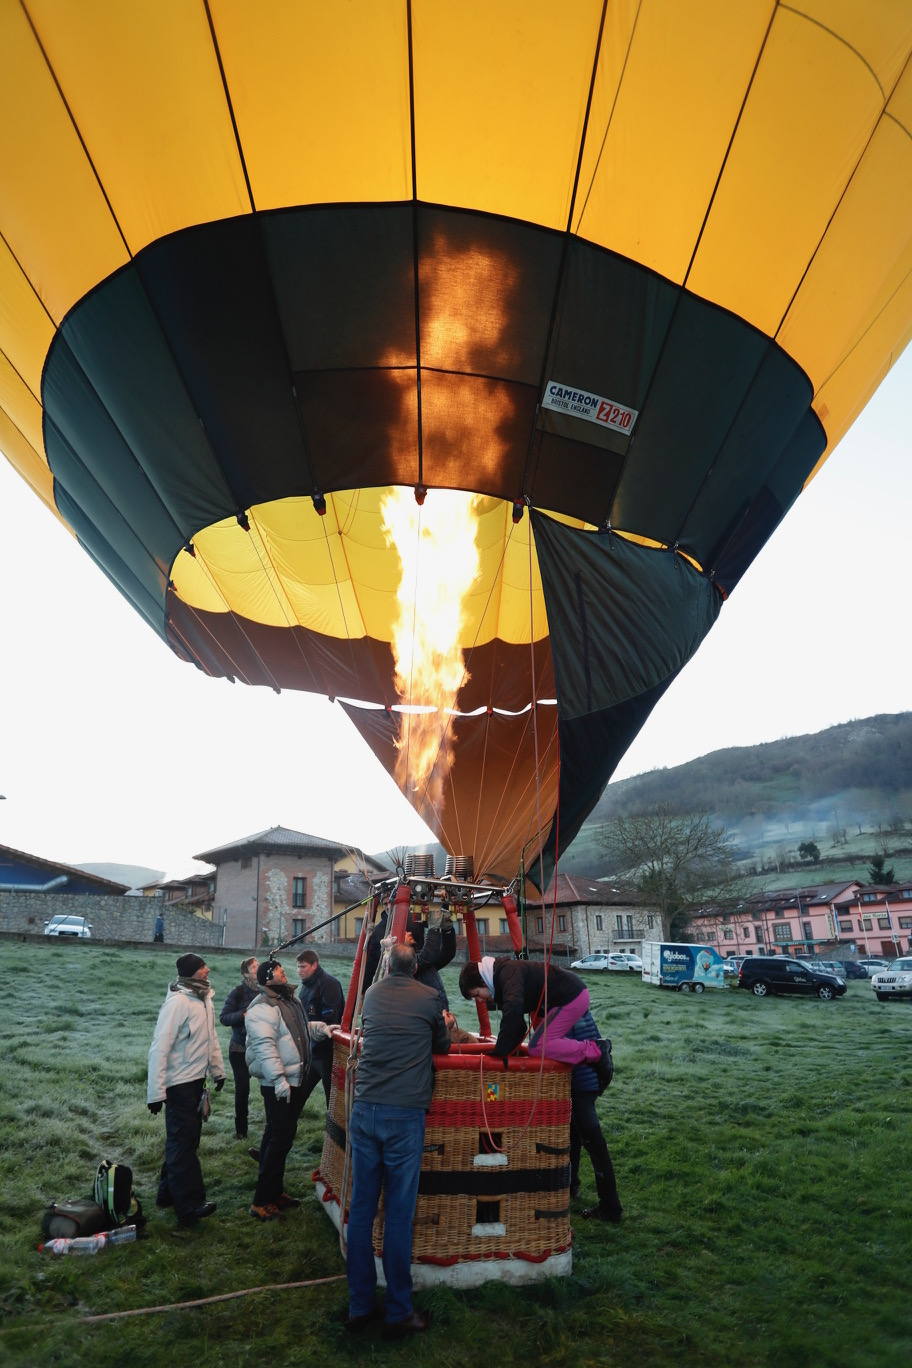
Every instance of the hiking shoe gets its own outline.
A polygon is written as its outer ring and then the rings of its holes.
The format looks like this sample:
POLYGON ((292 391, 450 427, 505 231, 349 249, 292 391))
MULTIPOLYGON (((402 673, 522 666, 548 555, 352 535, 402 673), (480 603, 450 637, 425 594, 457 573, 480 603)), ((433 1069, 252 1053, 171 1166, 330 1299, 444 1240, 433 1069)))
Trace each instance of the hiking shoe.
POLYGON ((271 1204, 260 1205, 252 1204, 249 1209, 249 1214, 260 1221, 271 1221, 280 1218, 281 1213, 277 1205, 271 1204))
POLYGON ((259 1164, 260 1158, 260 1149, 251 1147, 247 1151, 250 1158, 259 1164))
POLYGON ((293 1208, 300 1207, 301 1203, 300 1199, 291 1196, 283 1192, 275 1202, 275 1206, 281 1211, 293 1208))
POLYGON ((382 1337, 387 1340, 394 1340, 404 1338, 413 1333, 422 1332, 428 1329, 431 1318, 430 1312, 414 1310, 409 1317, 399 1321, 385 1323, 382 1332, 382 1337))
POLYGON ((375 1305, 370 1311, 356 1316, 351 1316, 346 1309, 341 1316, 343 1326, 349 1333, 360 1333, 383 1318, 383 1311, 381 1307, 375 1305))

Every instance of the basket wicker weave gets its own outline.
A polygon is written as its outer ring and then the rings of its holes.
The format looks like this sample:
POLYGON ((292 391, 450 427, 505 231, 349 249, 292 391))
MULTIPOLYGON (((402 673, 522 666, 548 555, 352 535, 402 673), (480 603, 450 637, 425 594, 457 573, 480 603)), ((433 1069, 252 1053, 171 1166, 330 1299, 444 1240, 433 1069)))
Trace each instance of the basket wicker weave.
MULTIPOLYGON (((506 1071, 482 1049, 438 1058, 433 1101, 427 1117, 424 1155, 413 1233, 413 1262, 449 1264, 482 1258, 515 1258, 539 1261, 570 1246, 569 1173, 570 1069, 556 1063, 516 1056, 506 1071)), ((334 1047, 333 1083, 321 1161, 314 1179, 324 1185, 329 1200, 343 1200, 346 1125, 344 1083, 349 1037, 337 1036, 334 1047)), ((375 1253, 382 1253, 383 1217, 382 1207, 374 1227, 375 1253)))

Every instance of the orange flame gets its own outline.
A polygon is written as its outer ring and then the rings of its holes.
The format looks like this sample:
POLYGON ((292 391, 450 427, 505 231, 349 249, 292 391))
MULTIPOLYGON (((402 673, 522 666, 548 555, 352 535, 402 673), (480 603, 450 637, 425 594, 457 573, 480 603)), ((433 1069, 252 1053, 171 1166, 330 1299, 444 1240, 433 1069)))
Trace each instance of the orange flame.
POLYGON ((439 811, 443 805, 443 784, 453 760, 448 711, 454 709, 460 687, 468 679, 461 642, 468 615, 465 603, 479 572, 480 557, 476 541, 478 522, 475 510, 476 496, 454 490, 431 490, 424 507, 418 507, 412 489, 392 488, 380 503, 385 535, 398 551, 401 569, 391 643, 396 665, 395 683, 400 699, 407 708, 397 746, 396 780, 406 792, 424 791, 429 803, 439 811))
MULTIPOLYGON (((399 552, 401 574, 397 592, 397 616, 391 635, 397 693, 404 707, 394 778, 406 794, 420 794, 420 807, 441 814, 444 804, 444 784, 454 758, 450 720, 461 687, 468 679, 461 642, 467 636, 469 595, 482 567, 478 544, 480 496, 450 487, 463 480, 467 452, 471 452, 472 480, 480 490, 503 459, 501 428, 514 403, 505 385, 481 377, 509 372, 514 361, 506 332, 512 296, 517 288, 517 271, 504 253, 470 242, 454 243, 438 230, 423 252, 420 274, 423 386, 422 421, 426 472, 434 486, 420 508, 411 488, 394 487, 382 498, 381 515, 385 536, 399 552), (447 382, 437 383, 436 370, 447 382)), ((392 369, 402 362, 392 353, 385 361, 392 369)))

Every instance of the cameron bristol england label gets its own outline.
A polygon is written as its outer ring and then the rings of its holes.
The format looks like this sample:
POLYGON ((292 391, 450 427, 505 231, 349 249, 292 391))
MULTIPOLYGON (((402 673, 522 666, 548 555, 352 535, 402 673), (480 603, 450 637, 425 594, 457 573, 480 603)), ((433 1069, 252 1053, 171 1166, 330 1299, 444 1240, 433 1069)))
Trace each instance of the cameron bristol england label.
POLYGON ((607 427, 627 435, 631 433, 638 415, 638 411, 611 399, 555 381, 550 381, 546 384, 542 402, 543 407, 607 427))

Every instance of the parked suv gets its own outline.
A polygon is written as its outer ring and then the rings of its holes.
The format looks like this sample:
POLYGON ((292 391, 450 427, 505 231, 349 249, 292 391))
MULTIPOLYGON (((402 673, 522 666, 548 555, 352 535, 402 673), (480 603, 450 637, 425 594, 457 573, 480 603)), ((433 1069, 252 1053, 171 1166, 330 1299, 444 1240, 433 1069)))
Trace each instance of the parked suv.
POLYGON ((44 935, 48 936, 82 938, 91 938, 92 927, 84 917, 69 915, 57 914, 44 924, 44 935))
POLYGON ((876 971, 870 980, 878 1001, 884 1002, 903 997, 912 998, 912 957, 904 957, 895 959, 887 969, 876 971))
POLYGON ((772 994, 796 995, 815 995, 822 1000, 830 1000, 845 993, 847 988, 844 979, 832 973, 822 972, 794 959, 783 957, 754 957, 743 962, 739 971, 738 986, 750 990, 755 996, 762 997, 772 994))

